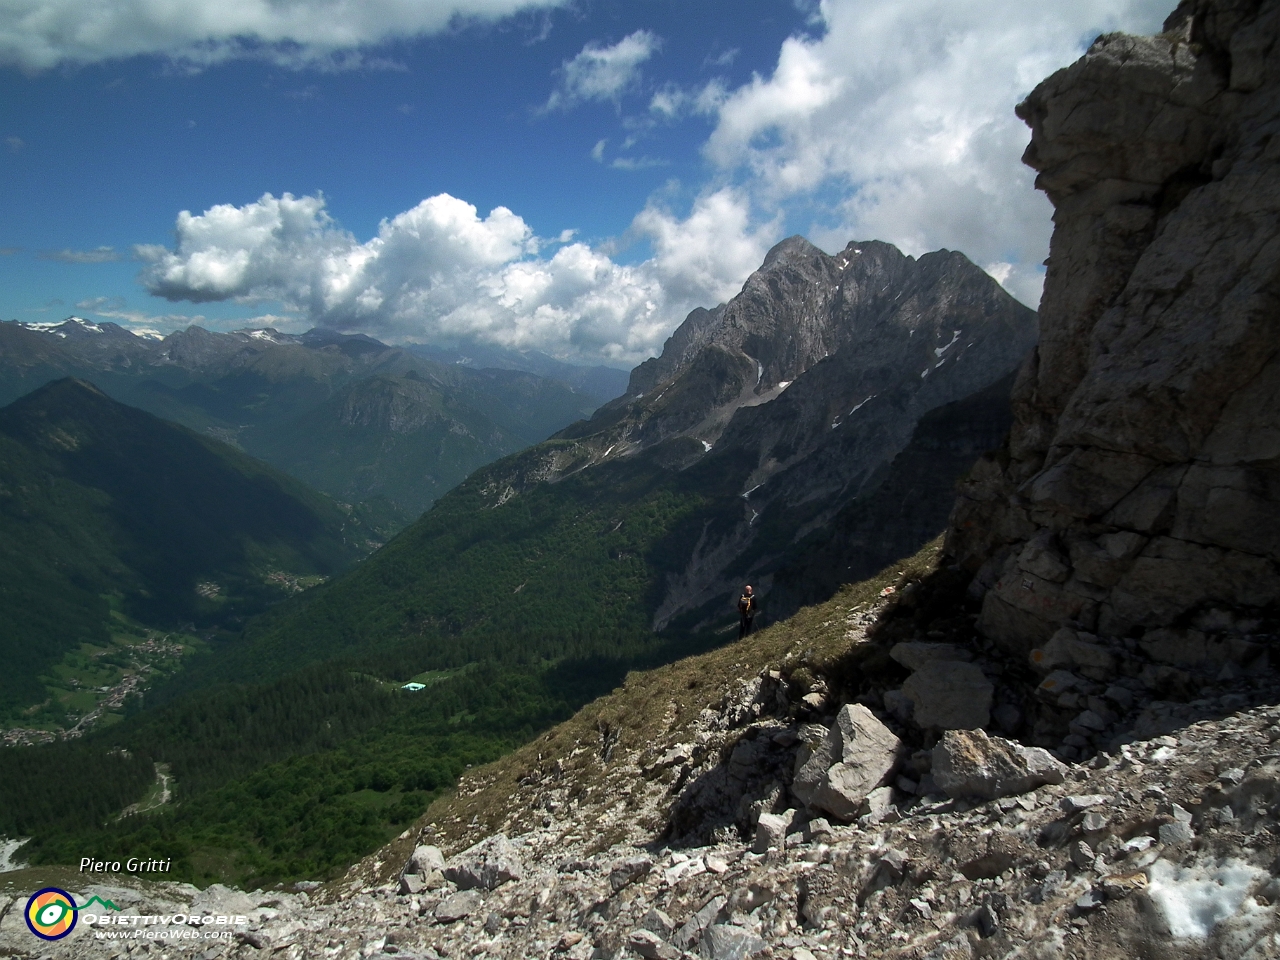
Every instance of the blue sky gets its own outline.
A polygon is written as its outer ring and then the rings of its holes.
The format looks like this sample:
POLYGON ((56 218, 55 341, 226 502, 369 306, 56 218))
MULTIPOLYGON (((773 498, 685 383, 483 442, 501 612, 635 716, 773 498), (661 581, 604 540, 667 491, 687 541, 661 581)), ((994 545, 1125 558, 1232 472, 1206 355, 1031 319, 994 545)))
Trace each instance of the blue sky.
POLYGON ((1034 306, 1047 247, 1050 209, 1018 162, 1027 135, 1011 108, 1045 74, 1070 62, 1104 29, 1154 31, 1171 4, 1141 0, 1017 3, 1000 0, 666 0, 547 2, 526 0, 302 0, 286 8, 260 0, 186 0, 178 17, 160 0, 15 0, 0 15, 0 318, 48 321, 73 313, 163 332, 195 321, 216 329, 268 324, 294 331, 324 324, 396 341, 469 338, 625 366, 652 354, 689 309, 731 297, 773 242, 798 231, 832 252, 852 239, 889 239, 915 255, 942 246, 962 250, 1034 306))

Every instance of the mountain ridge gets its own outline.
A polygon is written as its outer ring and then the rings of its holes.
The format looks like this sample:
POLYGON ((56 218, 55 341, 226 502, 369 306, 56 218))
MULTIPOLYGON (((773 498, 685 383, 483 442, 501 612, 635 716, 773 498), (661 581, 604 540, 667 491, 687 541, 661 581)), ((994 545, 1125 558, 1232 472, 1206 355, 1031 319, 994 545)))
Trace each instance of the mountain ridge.
MULTIPOLYGON (((625 396, 544 442, 476 471, 346 582, 325 585, 252 629, 242 651, 277 649, 294 642, 326 656, 350 646, 431 638, 423 656, 450 658, 449 650, 486 649, 504 630, 523 636, 527 651, 561 644, 550 624, 567 615, 629 639, 666 629, 674 639, 723 625, 725 599, 748 578, 759 584, 767 605, 772 573, 804 549, 799 542, 859 495, 910 441, 915 424, 925 411, 988 386, 1015 368, 1035 335, 1035 317, 968 260, 952 252, 915 261, 886 244, 851 244, 843 261, 806 243, 789 242, 722 311, 694 311, 675 344, 700 343, 662 384, 667 396, 625 396), (802 320, 809 332, 803 351, 787 345, 786 323, 761 317, 774 296, 790 304, 784 317, 802 320), (752 324, 769 328, 780 350, 757 361, 732 345, 755 335, 752 324), (708 417, 732 424, 712 442, 697 432, 708 417), (884 263, 915 285, 887 289, 884 263), (869 400, 874 416, 840 420, 869 400), (768 461, 788 441, 796 448, 784 463, 768 461), (680 426, 649 431, 656 414, 680 426), (790 303, 791 290, 807 290, 809 299, 790 303), (814 291, 814 277, 825 277, 827 286, 814 291), (845 295, 841 274, 855 281, 845 295)), ((914 529, 906 541, 882 537, 867 566, 919 547, 914 529)))
POLYGON ((393 504, 404 516, 394 524, 399 528, 476 467, 539 440, 597 407, 599 401, 569 384, 517 369, 490 370, 440 363, 361 335, 318 329, 296 336, 267 328, 219 334, 194 325, 163 337, 140 337, 112 322, 93 323, 74 317, 57 324, 0 323, 0 399, 14 399, 46 381, 69 375, 92 381, 114 398, 240 447, 342 500, 377 497, 378 512, 393 504), (379 431, 380 450, 367 449, 374 440, 345 436, 334 397, 360 392, 355 384, 373 378, 401 378, 411 374, 434 385, 443 396, 429 400, 420 414, 438 417, 442 409, 456 413, 441 429, 466 435, 486 417, 499 426, 483 439, 441 447, 438 437, 413 432, 379 431))

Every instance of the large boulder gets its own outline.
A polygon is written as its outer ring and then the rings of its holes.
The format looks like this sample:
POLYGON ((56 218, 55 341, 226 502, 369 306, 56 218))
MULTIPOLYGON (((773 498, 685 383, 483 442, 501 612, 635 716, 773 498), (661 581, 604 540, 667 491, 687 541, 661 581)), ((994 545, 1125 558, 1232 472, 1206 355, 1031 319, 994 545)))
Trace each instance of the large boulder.
POLYGON ((525 870, 515 847, 504 834, 495 834, 450 859, 445 865, 444 876, 462 889, 480 888, 486 890, 491 890, 508 881, 521 879, 525 870))
POLYGON ((925 663, 903 683, 902 693, 914 703, 913 718, 920 727, 944 729, 973 729, 985 726, 990 720, 990 712, 994 688, 978 666, 971 663, 942 660, 932 660, 925 663))
POLYGON ((424 877, 437 870, 443 871, 445 867, 445 859, 438 847, 427 845, 420 845, 415 848, 406 865, 404 874, 414 874, 424 877))
POLYGON ((699 944, 699 956, 707 960, 745 960, 764 951, 767 946, 761 938, 745 928, 727 924, 715 924, 707 929, 699 944))
POLYGON ((1058 784, 1063 782, 1067 768, 1044 749, 1024 746, 1016 742, 989 736, 983 730, 949 730, 932 750, 932 776, 938 787, 953 798, 969 797, 991 799, 1024 793, 1044 784, 1058 784))
MULTIPOLYGON (((827 812, 843 820, 852 821, 858 816, 863 799, 873 790, 889 782, 896 767, 902 746, 899 738, 880 721, 863 704, 848 704, 840 710, 823 746, 814 752, 810 762, 828 762, 829 766, 815 782, 807 798, 797 793, 811 808, 827 812)), ((815 772, 807 763, 800 773, 810 776, 815 772)))

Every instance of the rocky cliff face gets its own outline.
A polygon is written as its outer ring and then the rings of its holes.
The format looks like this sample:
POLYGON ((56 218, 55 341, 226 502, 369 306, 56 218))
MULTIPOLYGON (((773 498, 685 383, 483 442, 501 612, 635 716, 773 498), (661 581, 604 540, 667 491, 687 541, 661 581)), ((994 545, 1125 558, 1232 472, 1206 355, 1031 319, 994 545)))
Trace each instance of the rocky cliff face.
MULTIPOLYGON (((690 537, 681 570, 669 574, 652 622, 660 630, 683 617, 700 624, 723 613, 717 605, 748 580, 768 595, 775 572, 785 566, 806 569, 804 542, 854 502, 863 502, 865 536, 849 539, 858 569, 840 557, 840 573, 854 579, 914 551, 944 525, 943 506, 921 517, 926 526, 894 523, 899 507, 873 499, 926 413, 977 394, 1017 368, 1036 339, 1036 316, 960 253, 943 250, 915 259, 880 241, 855 241, 831 257, 798 236, 778 244, 733 300, 712 310, 695 310, 669 339, 661 355, 635 368, 627 394, 518 458, 490 470, 494 501, 608 462, 660 463, 680 489, 712 490, 717 503, 690 537)), ((952 461, 913 465, 938 478, 946 504, 953 479, 1002 437, 1007 421, 999 397, 993 407, 973 408, 982 423, 975 431, 989 440, 952 461)), ((792 613, 800 600, 828 596, 835 583, 822 576, 823 592, 783 591, 771 615, 792 613)))
POLYGON ((983 595, 980 629, 1020 659, 1062 629, 1140 644, 1173 669, 1218 671, 1227 660, 1249 662, 1280 598, 1280 175, 1280 3, 1189 0, 1181 4, 1157 37, 1101 36, 1082 60, 1044 81, 1018 109, 1033 131, 1025 157, 1057 209, 1036 350, 1020 373, 1013 395, 1015 420, 1007 450, 975 468, 955 509, 948 548, 976 576, 975 593, 983 595))
MULTIPOLYGON (((921 412, 981 390, 1022 360, 1036 338, 1035 314, 1015 301, 962 254, 943 250, 915 259, 880 241, 855 241, 831 257, 797 235, 775 246, 735 299, 712 310, 695 310, 668 340, 661 355, 634 369, 627 394, 600 410, 592 420, 564 431, 562 436, 609 443, 616 457, 676 436, 695 438, 709 450, 722 443, 754 459, 751 485, 761 484, 826 445, 832 432, 858 433, 855 423, 872 419, 897 437, 902 427, 888 425, 887 409, 903 413, 908 433, 921 412)), ((833 451, 832 462, 851 459, 833 451)))

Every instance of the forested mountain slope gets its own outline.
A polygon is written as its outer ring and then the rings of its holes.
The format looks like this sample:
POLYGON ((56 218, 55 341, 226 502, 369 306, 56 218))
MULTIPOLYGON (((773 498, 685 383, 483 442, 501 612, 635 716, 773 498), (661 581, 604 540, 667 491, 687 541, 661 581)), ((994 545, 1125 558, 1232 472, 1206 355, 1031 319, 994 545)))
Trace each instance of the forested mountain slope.
POLYGON ((333 576, 369 552, 371 533, 329 499, 231 447, 112 400, 88 383, 67 378, 50 384, 0 410, 0 623, 0 656, 7 667, 0 675, 0 710, 43 698, 38 675, 67 651, 86 643, 106 646, 113 625, 112 608, 144 624, 172 628, 184 624, 228 624, 285 596, 267 578, 274 573, 280 577, 333 576))

